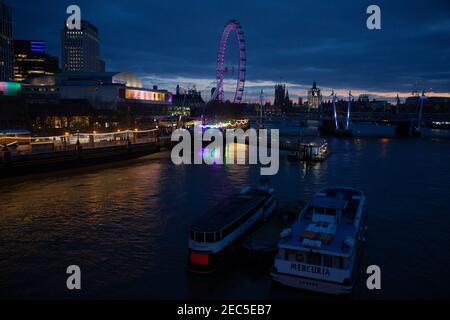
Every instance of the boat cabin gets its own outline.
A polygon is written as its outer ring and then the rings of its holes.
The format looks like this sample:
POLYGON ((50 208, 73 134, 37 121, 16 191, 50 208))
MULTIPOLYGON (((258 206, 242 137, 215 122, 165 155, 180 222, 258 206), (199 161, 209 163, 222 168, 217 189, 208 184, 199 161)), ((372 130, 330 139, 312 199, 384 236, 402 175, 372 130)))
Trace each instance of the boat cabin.
POLYGON ((190 239, 199 243, 210 243, 219 242, 239 227, 255 214, 256 211, 260 209, 260 205, 266 198, 262 195, 244 195, 240 194, 231 197, 222 202, 204 214, 191 226, 190 235, 190 239))
POLYGON ((344 189, 328 189, 325 191, 317 194, 303 211, 300 216, 299 220, 292 227, 292 236, 286 239, 281 239, 281 246, 294 247, 298 250, 309 251, 313 249, 322 253, 346 257, 352 254, 354 243, 358 233, 358 226, 361 218, 360 205, 362 195, 356 191, 344 189))

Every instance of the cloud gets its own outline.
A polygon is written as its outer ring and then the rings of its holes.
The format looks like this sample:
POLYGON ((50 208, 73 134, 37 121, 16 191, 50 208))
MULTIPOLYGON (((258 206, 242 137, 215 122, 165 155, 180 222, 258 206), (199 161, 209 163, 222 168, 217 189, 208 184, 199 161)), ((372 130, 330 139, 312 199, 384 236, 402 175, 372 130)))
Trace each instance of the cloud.
MULTIPOLYGON (((165 83, 170 90, 176 82, 183 82, 188 86, 196 85, 206 91, 214 81, 216 55, 219 39, 225 24, 229 19, 238 19, 242 24, 246 38, 247 60, 248 97, 254 98, 259 88, 271 91, 274 83, 280 81, 288 83, 293 95, 304 95, 307 86, 315 79, 326 88, 337 88, 343 90, 394 93, 399 92, 406 93, 412 91, 414 83, 419 82, 426 88, 432 87, 437 92, 448 92, 450 87, 450 76, 447 70, 450 63, 450 43, 448 39, 450 24, 448 17, 450 3, 445 0, 414 0, 406 2, 379 0, 378 4, 382 11, 382 31, 368 31, 365 25, 367 3, 355 0, 336 3, 330 0, 318 1, 286 0, 280 3, 269 0, 252 1, 232 0, 224 1, 192 0, 188 2, 181 0, 156 1, 130 0, 126 2, 119 0, 78 0, 83 17, 100 28, 101 53, 110 71, 130 70, 156 82, 165 83)), ((60 55, 60 31, 67 16, 64 9, 72 2, 68 0, 15 1, 5 0, 13 7, 14 33, 15 38, 43 39, 47 41, 49 52, 55 55, 60 55)), ((234 65, 233 52, 232 47, 227 53, 227 64, 234 65)))
MULTIPOLYGON (((156 85, 162 88, 167 88, 171 91, 174 92, 177 85, 180 85, 181 90, 196 89, 201 92, 204 99, 208 100, 210 96, 210 90, 216 86, 216 80, 212 78, 167 77, 155 75, 144 75, 142 78, 144 86, 149 87, 156 85)), ((274 88, 277 83, 269 80, 246 81, 244 100, 251 103, 259 102, 261 90, 263 90, 263 100, 273 102, 274 94, 274 88)), ((370 91, 357 89, 352 91, 352 96, 357 97, 362 94, 367 94, 374 98, 392 101, 396 100, 397 94, 402 99, 412 96, 410 91, 401 92, 393 91, 370 91)), ((311 88, 312 84, 289 83, 285 83, 291 99, 296 103, 299 97, 306 99, 308 90, 311 88)), ((320 87, 324 100, 330 99, 332 89, 339 99, 347 99, 350 88, 342 88, 320 87)), ((224 86, 226 98, 232 100, 235 90, 235 84, 229 83, 224 86)), ((446 92, 428 92, 427 96, 441 96, 450 97, 450 93, 446 92)))

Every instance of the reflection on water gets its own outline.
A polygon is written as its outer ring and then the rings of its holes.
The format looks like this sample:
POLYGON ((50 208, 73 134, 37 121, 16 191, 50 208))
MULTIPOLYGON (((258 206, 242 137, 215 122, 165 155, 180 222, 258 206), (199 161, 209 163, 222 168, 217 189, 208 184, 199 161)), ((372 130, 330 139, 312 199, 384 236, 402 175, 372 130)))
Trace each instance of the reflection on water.
MULTIPOLYGON (((138 160, 30 179, 0 185, 0 296, 5 297, 53 298, 57 297, 144 298, 276 298, 307 299, 324 298, 318 295, 272 285, 268 274, 237 261, 221 273, 207 277, 193 276, 186 271, 188 226, 195 218, 224 197, 258 180, 259 166, 227 165, 174 166, 168 152, 138 160), (83 291, 75 293, 65 290, 66 267, 72 264, 80 265, 83 276, 83 291)), ((369 238, 364 264, 380 264, 383 275, 381 292, 360 291, 358 298, 394 298, 449 297, 448 285, 450 278, 447 271, 450 263, 447 253, 450 236, 449 172, 450 141, 425 139, 358 139, 349 140, 330 140, 333 155, 323 163, 291 163, 282 153, 279 173, 271 179, 282 204, 290 201, 307 200, 320 188, 332 185, 349 185, 364 190, 368 198, 369 238)), ((225 158, 230 156, 230 148, 225 148, 225 158)))

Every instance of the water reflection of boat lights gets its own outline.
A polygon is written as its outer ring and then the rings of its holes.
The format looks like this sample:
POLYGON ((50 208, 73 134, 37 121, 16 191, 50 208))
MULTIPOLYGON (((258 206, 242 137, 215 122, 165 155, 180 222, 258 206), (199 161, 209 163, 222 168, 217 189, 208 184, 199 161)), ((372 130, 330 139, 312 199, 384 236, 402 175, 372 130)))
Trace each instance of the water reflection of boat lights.
POLYGON ((220 150, 221 149, 211 148, 211 149, 207 147, 205 148, 201 148, 199 151, 199 156, 200 156, 205 160, 211 163, 213 162, 217 164, 222 164, 222 156, 220 150))

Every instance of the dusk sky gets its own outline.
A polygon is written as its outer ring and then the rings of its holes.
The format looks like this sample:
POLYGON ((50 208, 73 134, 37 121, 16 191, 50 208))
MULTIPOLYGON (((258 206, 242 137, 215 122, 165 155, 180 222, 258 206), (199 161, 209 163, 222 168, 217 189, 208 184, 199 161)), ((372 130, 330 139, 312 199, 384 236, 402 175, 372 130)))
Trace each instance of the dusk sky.
POLYGON ((101 56, 105 60, 108 71, 131 71, 141 76, 148 86, 155 84, 173 91, 178 82, 184 89, 193 85, 204 92, 212 87, 215 76, 217 47, 224 26, 229 19, 239 19, 244 30, 247 46, 247 87, 245 99, 254 100, 260 88, 264 88, 268 99, 272 96, 274 82, 287 82, 291 96, 306 95, 306 91, 315 79, 327 96, 332 87, 342 95, 351 88, 355 96, 363 91, 393 98, 398 92, 403 97, 409 95, 417 81, 422 89, 432 88, 435 93, 450 95, 450 0, 404 1, 287 1, 260 0, 256 1, 170 0, 164 1, 110 0, 72 1, 38 0, 5 0, 13 9, 13 34, 16 39, 39 39, 47 41, 48 53, 60 56, 60 33, 67 17, 66 9, 69 4, 78 4, 82 11, 82 18, 99 27, 101 40, 101 56), (366 26, 366 8, 374 3, 381 7, 382 30, 368 30, 366 26))

